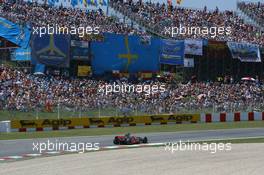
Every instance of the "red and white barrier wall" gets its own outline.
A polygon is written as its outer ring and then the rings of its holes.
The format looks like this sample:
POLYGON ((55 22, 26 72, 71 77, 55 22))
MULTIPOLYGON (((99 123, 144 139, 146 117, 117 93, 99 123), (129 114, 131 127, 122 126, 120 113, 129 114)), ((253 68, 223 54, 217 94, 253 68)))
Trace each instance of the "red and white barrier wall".
POLYGON ((209 123, 216 122, 230 122, 247 121, 259 121, 263 120, 264 122, 264 112, 237 112, 233 113, 209 113, 201 114, 201 122, 209 123))

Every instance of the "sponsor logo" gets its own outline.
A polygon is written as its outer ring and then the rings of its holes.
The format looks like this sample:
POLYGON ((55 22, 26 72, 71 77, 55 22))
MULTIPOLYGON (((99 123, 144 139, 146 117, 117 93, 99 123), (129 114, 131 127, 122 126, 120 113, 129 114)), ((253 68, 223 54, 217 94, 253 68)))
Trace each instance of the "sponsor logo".
MULTIPOLYGON (((67 126, 71 124, 73 122, 70 120, 66 120, 62 119, 56 120, 45 119, 45 121, 44 119, 42 123, 41 121, 40 127, 48 126, 52 127, 63 126, 67 126)), ((38 125, 39 124, 35 121, 31 120, 20 120, 20 125, 21 123, 22 128, 37 127, 38 125)))
POLYGON ((168 121, 174 121, 178 122, 185 121, 191 121, 193 120, 193 116, 191 115, 169 115, 167 119, 165 118, 167 117, 159 116, 150 116, 152 122, 163 122, 167 120, 168 121))
POLYGON ((103 120, 96 118, 89 118, 90 124, 93 125, 97 125, 104 124, 103 120))
POLYGON ((130 123, 134 121, 134 118, 132 117, 121 117, 115 118, 117 117, 113 117, 109 118, 108 122, 109 124, 112 123, 122 124, 125 123, 130 123))
POLYGON ((33 127, 37 127, 37 123, 33 122, 35 121, 27 120, 20 120, 20 125, 21 123, 22 128, 33 127))
POLYGON ((174 116, 176 115, 170 115, 168 119, 168 121, 192 121, 193 117, 192 115, 180 115, 174 116))

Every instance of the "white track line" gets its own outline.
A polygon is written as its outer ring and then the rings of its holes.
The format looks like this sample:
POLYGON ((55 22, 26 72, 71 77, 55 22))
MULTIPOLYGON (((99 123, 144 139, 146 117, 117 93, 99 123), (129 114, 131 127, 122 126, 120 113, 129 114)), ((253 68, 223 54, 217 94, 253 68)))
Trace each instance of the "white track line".
POLYGON ((35 157, 42 156, 42 154, 26 154, 23 156, 30 157, 35 157))

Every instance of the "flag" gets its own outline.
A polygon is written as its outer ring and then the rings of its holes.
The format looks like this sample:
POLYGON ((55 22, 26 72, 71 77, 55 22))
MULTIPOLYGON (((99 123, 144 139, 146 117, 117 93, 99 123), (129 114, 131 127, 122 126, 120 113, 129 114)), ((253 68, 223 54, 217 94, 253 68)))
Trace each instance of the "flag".
POLYGON ((106 0, 99 0, 99 4, 103 6, 107 5, 107 4, 106 0))
POLYGON ((172 0, 167 0, 167 4, 169 4, 167 6, 169 14, 171 13, 172 9, 172 0))
POLYGON ((48 0, 48 5, 52 5, 51 6, 55 5, 55 0, 48 0))
POLYGON ((98 6, 96 5, 98 5, 97 0, 91 0, 92 5, 98 6))
POLYGON ((106 33, 104 36, 105 40, 100 42, 92 42, 91 46, 91 50, 94 57, 92 61, 92 69, 95 74, 102 74, 106 72, 110 72, 115 71, 131 73, 146 72, 157 72, 159 68, 159 60, 160 40, 156 38, 152 38, 151 44, 149 45, 142 44, 140 41, 140 37, 135 35, 129 36, 119 35, 110 33, 106 33))
POLYGON ((24 27, 21 25, 16 24, 10 21, 5 19, 5 18, 0 17, 0 36, 13 43, 17 45, 18 45, 23 48, 27 48, 29 44, 30 40, 30 35, 31 33, 30 28, 29 28, 26 26, 24 27))
POLYGON ((87 0, 82 0, 85 7, 87 7, 87 0))
POLYGON ((175 0, 178 2, 176 3, 180 5, 182 1, 183 0, 175 0))
POLYGON ((74 7, 78 4, 78 0, 71 0, 71 5, 74 7))

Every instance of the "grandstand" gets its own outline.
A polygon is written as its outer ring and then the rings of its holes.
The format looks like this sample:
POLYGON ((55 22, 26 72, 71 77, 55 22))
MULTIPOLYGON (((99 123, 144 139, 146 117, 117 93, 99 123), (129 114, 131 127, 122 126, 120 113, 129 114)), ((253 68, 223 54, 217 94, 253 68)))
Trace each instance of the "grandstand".
POLYGON ((6 0, 0 7, 1 60, 0 77, 0 113, 6 115, 7 111, 13 111, 10 116, 16 118, 19 113, 30 113, 34 111, 33 117, 49 112, 58 115, 82 116, 87 115, 128 115, 151 114, 199 111, 214 111, 223 112, 263 110, 264 91, 262 83, 264 75, 263 54, 264 37, 261 25, 263 25, 263 4, 238 2, 238 8, 260 25, 252 25, 248 23, 234 11, 228 11, 192 9, 177 6, 169 7, 165 4, 136 1, 111 0, 107 3, 101 3, 102 7, 112 11, 111 15, 99 7, 91 9, 80 8, 73 6, 78 1, 71 1, 73 7, 55 5, 47 1, 43 3, 6 0), (113 85, 117 84, 161 86, 165 84, 165 92, 159 92, 146 95, 146 93, 131 93, 125 94, 115 93, 103 94, 98 91, 98 87, 106 84, 113 85), (223 27, 231 27, 231 34, 224 34, 213 37, 205 34, 179 34, 172 37, 165 32, 166 27, 181 26, 223 27), (92 30, 98 28, 100 33, 85 34, 81 36, 78 29, 79 34, 66 33, 39 36, 33 34, 34 29, 40 29, 46 26, 54 27, 58 26, 81 29, 88 27, 92 30), (21 69, 21 62, 27 62, 27 69, 21 69), (14 62, 16 66, 6 66, 5 62, 14 62), (244 77, 251 77, 252 81, 240 81, 244 77))
MULTIPOLYGON (((109 2, 113 8, 121 12, 132 19, 145 26, 150 32, 153 31, 164 37, 169 37, 164 34, 165 28, 171 26, 179 26, 180 24, 184 26, 217 26, 215 27, 226 26, 231 27, 233 31, 231 36, 226 35, 220 36, 216 36, 215 40, 227 41, 249 42, 263 45, 264 38, 259 28, 244 23, 243 19, 236 15, 236 13, 231 11, 226 11, 220 12, 216 9, 215 11, 207 11, 207 9, 201 10, 190 9, 186 8, 178 7, 177 6, 170 10, 168 10, 167 6, 163 5, 146 2, 147 3, 140 3, 140 1, 130 1, 126 2, 115 0, 109 2)), ((175 38, 182 39, 190 38, 197 39, 210 39, 208 36, 198 35, 193 34, 193 35, 182 36, 181 34, 175 38)))
POLYGON ((259 2, 257 3, 253 3, 246 1, 240 1, 242 2, 238 2, 238 8, 247 15, 255 21, 262 27, 264 27, 264 14, 263 16, 264 10, 264 3, 259 2))

